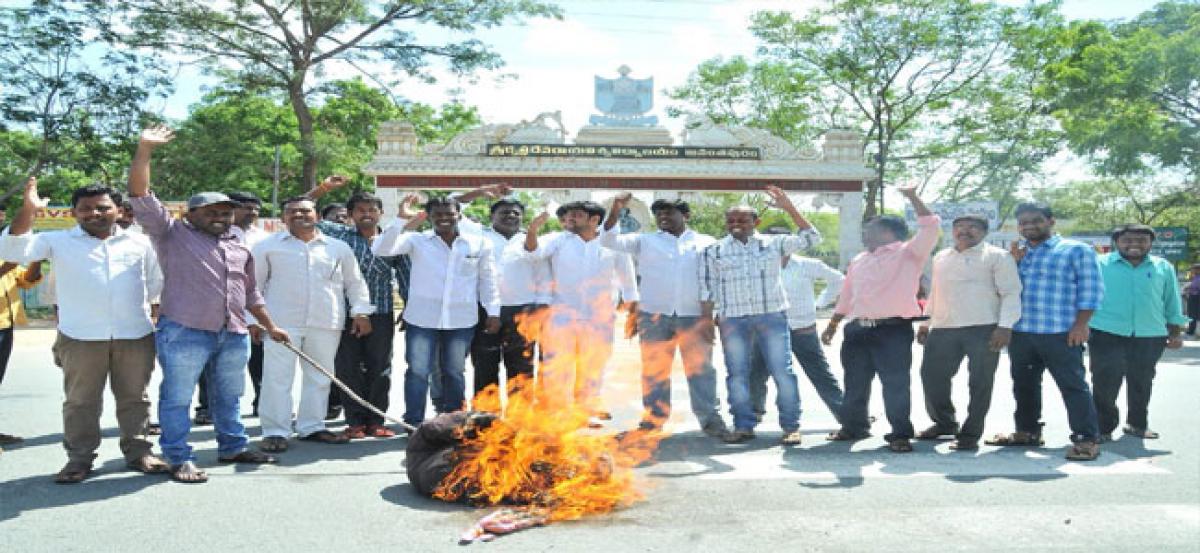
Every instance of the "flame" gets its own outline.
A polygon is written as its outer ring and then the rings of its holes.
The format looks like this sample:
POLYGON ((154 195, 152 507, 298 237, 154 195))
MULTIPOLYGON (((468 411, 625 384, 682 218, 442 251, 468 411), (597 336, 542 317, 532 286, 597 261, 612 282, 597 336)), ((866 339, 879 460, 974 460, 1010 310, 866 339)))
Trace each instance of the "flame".
MULTIPOLYGON (((546 522, 578 519, 585 516, 606 513, 643 498, 643 486, 632 469, 652 456, 664 434, 656 431, 635 431, 613 435, 587 430, 587 423, 599 404, 585 387, 581 398, 578 380, 597 377, 593 374, 576 374, 585 367, 603 366, 609 355, 607 347, 578 347, 569 354, 547 357, 540 367, 538 382, 532 382, 524 375, 508 383, 507 402, 502 399, 498 387, 491 385, 473 398, 474 409, 504 413, 498 421, 466 440, 458 453, 460 461, 435 492, 434 497, 449 501, 466 500, 480 505, 523 504, 545 511, 546 522)), ((544 309, 519 319, 518 330, 527 336, 540 337, 553 315, 544 309)), ((552 332, 577 332, 584 335, 595 328, 588 321, 563 324, 557 320, 552 332)))

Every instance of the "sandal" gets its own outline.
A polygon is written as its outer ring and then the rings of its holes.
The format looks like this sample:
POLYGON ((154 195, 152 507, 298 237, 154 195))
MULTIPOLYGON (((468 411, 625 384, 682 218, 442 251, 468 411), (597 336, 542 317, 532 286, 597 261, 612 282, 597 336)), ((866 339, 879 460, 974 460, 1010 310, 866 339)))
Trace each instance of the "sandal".
POLYGON ((824 438, 829 441, 857 441, 865 438, 869 436, 856 436, 842 429, 830 433, 824 438))
POLYGON ((1010 434, 997 434, 992 438, 985 441, 985 444, 997 446, 1029 446, 1036 447, 1044 445, 1044 441, 1041 435, 1022 431, 1017 431, 1010 434))
POLYGON ((1099 446, 1096 442, 1088 441, 1076 443, 1069 449, 1065 456, 1066 459, 1074 461, 1088 461, 1095 460, 1100 454, 1099 446))
POLYGON ((897 439, 888 443, 888 449, 894 453, 908 453, 913 451, 913 448, 909 439, 897 439))
POLYGON ((127 462, 127 467, 133 470, 146 474, 159 474, 169 472, 170 466, 162 458, 148 453, 135 460, 127 462))
POLYGON ((1126 425, 1123 429, 1124 434, 1144 439, 1157 439, 1160 437, 1159 433, 1149 429, 1141 429, 1126 425))
POLYGON ((366 438, 368 429, 363 425, 352 425, 347 427, 345 431, 346 436, 350 439, 362 439, 366 438))
POLYGON ((54 476, 54 482, 60 484, 69 484, 80 483, 92 474, 92 466, 90 463, 76 462, 69 462, 54 476))
POLYGON ((328 430, 320 430, 299 438, 301 441, 313 441, 326 444, 344 444, 349 442, 349 438, 344 434, 336 434, 328 430))
POLYGON ((961 438, 961 437, 949 445, 950 450, 963 451, 975 451, 979 449, 978 440, 971 438, 961 438))
POLYGON ((371 425, 366 429, 366 433, 375 438, 391 438, 396 436, 396 433, 386 426, 382 425, 371 425))
POLYGON ((207 474, 201 470, 191 461, 188 461, 179 465, 170 466, 171 479, 177 482, 189 484, 195 484, 207 482, 208 478, 207 474))
MULTIPOLYGON (((248 450, 244 450, 234 455, 227 457, 218 457, 218 461, 222 463, 266 464, 273 464, 278 463, 278 458, 274 456, 255 451, 248 450)), ((284 443, 286 450, 286 439, 284 443)))
POLYGON ((952 437, 957 433, 957 429, 949 430, 945 430, 935 425, 933 425, 915 434, 915 438, 919 440, 938 440, 945 436, 952 437))
POLYGON ((265 437, 260 444, 259 449, 265 452, 272 453, 280 453, 288 450, 288 442, 285 437, 271 436, 269 437, 265 437))

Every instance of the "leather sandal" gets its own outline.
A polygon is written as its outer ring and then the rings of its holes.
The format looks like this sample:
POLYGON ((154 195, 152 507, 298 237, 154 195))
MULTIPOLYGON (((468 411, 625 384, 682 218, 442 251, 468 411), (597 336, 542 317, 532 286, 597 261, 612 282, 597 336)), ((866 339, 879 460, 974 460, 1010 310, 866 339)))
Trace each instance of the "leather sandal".
POLYGON ((93 466, 89 463, 77 462, 72 461, 67 463, 54 477, 54 482, 60 484, 72 484, 81 482, 91 475, 93 466))
POLYGON ((181 464, 172 466, 170 468, 171 479, 177 482, 192 484, 204 483, 208 481, 208 475, 197 467, 192 461, 187 461, 181 464))
POLYGON ((148 453, 135 460, 127 462, 127 467, 133 470, 146 474, 159 474, 169 472, 170 468, 169 464, 161 458, 152 454, 148 453))
POLYGON ((997 434, 990 439, 985 441, 985 444, 997 446, 1021 446, 1038 447, 1044 445, 1044 441, 1041 435, 1022 431, 1017 431, 1010 434, 997 434))
POLYGON ((269 436, 262 439, 259 447, 262 451, 270 453, 279 453, 287 451, 289 446, 287 438, 276 436, 269 436))
POLYGON ((244 450, 234 455, 227 457, 219 457, 218 461, 222 463, 266 464, 273 464, 278 463, 278 458, 274 456, 265 454, 261 452, 249 450, 244 450))
POLYGON ((299 440, 306 441, 312 441, 327 444, 344 444, 349 442, 349 438, 344 434, 336 434, 328 430, 320 430, 299 438, 299 440))

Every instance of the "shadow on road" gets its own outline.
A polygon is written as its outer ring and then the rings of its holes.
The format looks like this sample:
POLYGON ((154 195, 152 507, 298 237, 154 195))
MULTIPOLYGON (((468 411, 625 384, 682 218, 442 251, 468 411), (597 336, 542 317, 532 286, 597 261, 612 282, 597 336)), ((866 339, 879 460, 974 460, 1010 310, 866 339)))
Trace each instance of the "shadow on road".
POLYGON ((83 483, 67 485, 53 483, 53 472, 0 483, 0 497, 4 498, 0 503, 0 521, 12 519, 26 512, 108 500, 112 498, 137 493, 151 486, 169 483, 167 474, 146 475, 127 469, 122 459, 113 459, 96 468, 93 475, 83 483), (124 473, 119 477, 104 477, 118 471, 124 473))

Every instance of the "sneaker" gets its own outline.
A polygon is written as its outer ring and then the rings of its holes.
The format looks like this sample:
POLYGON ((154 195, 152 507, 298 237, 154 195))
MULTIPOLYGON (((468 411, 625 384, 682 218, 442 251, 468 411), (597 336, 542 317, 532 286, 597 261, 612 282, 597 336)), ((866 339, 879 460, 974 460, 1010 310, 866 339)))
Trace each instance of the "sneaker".
POLYGON ((744 443, 754 439, 755 435, 754 430, 734 430, 726 433, 722 438, 723 441, 728 444, 735 444, 744 443))
POLYGON ((352 425, 347 427, 345 431, 346 436, 351 439, 364 439, 367 435, 367 427, 364 425, 352 425))
POLYGON ((702 431, 705 435, 716 438, 720 438, 724 436, 728 433, 728 429, 724 421, 718 418, 716 418, 703 425, 702 431))
POLYGON ((802 441, 802 436, 799 429, 784 433, 780 441, 781 445, 790 446, 800 445, 802 441))
POLYGON ((382 425, 371 425, 366 428, 366 434, 367 434, 375 438, 391 438, 396 436, 395 432, 386 426, 382 425))
POLYGON ((207 410, 197 410, 194 418, 193 419, 193 424, 199 426, 205 426, 213 424, 213 420, 209 414, 207 410))

